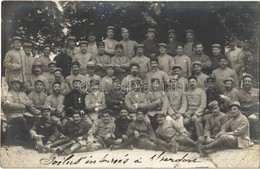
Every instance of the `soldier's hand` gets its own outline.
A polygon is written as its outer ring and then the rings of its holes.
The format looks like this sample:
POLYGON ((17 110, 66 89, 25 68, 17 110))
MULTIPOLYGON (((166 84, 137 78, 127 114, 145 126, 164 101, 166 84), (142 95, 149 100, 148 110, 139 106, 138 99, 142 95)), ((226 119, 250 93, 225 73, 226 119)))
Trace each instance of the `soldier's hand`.
POLYGON ((82 109, 80 112, 81 115, 84 115, 85 113, 82 109))
POLYGON ((140 133, 138 131, 134 131, 135 138, 139 139, 138 138, 140 137, 140 133))
POLYGON ((115 143, 118 144, 122 143, 124 141, 120 138, 116 140, 115 143))
POLYGON ((176 114, 176 119, 182 118, 180 117, 183 116, 179 113, 176 114))
POLYGON ((109 133, 105 135, 104 139, 106 140, 110 138, 111 136, 111 134, 109 133))
POLYGON ((84 137, 81 136, 77 137, 77 141, 83 140, 83 138, 84 137))
POLYGON ((126 135, 122 135, 122 139, 125 140, 129 137, 126 135))

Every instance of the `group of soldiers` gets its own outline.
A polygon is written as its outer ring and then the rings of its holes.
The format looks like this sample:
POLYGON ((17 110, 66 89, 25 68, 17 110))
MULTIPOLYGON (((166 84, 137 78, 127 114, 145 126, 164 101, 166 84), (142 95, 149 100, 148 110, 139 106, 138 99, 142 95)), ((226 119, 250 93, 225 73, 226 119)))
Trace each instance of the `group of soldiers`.
POLYGON ((259 90, 253 87, 253 78, 251 74, 245 73, 240 76, 244 66, 243 59, 245 51, 237 47, 235 41, 229 41, 229 51, 222 55, 220 44, 212 44, 212 58, 203 53, 203 44, 194 40, 194 30, 186 30, 186 37, 187 41, 184 45, 177 41, 175 31, 169 30, 169 43, 157 43, 155 39, 155 29, 149 28, 146 33, 147 38, 141 44, 129 39, 129 29, 121 28, 122 40, 118 43, 114 38, 115 27, 107 26, 107 38, 101 42, 96 42, 96 36, 94 32, 89 33, 87 39, 81 39, 77 46, 76 36, 69 36, 66 43, 60 45, 60 53, 51 60, 50 56, 53 46, 44 43, 42 54, 34 56, 32 52, 33 44, 17 36, 13 37, 12 49, 6 53, 4 60, 5 77, 8 88, 8 93, 2 92, 2 124, 7 124, 6 130, 2 130, 9 144, 14 144, 25 140, 41 152, 50 152, 62 154, 70 154, 74 152, 87 152, 107 148, 112 150, 137 148, 153 150, 168 151, 174 153, 178 151, 198 151, 202 157, 213 151, 228 148, 243 148, 251 145, 258 139, 259 129, 259 90))

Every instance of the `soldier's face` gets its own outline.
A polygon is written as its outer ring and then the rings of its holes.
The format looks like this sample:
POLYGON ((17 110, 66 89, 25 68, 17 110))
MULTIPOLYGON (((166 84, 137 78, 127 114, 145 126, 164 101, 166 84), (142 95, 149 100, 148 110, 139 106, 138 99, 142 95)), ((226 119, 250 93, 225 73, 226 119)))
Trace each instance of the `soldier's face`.
POLYGON ((139 70, 140 69, 136 66, 132 66, 130 69, 131 74, 135 76, 138 74, 139 70))
POLYGON ((138 92, 140 89, 140 84, 136 83, 132 83, 131 86, 131 90, 134 91, 138 92))
POLYGON ((157 120, 158 124, 163 124, 166 119, 164 115, 156 115, 157 120))
POLYGON ((187 41, 193 41, 194 36, 193 33, 186 33, 186 37, 187 41))
POLYGON ((87 70, 88 74, 92 76, 93 74, 94 76, 95 68, 96 67, 87 67, 87 70))
POLYGON ((128 116, 128 111, 124 109, 120 111, 120 116, 122 119, 126 119, 128 116))
POLYGON ((151 61, 153 62, 150 62, 151 67, 154 71, 155 70, 158 68, 158 63, 156 61, 151 61))
POLYGON ((113 90, 114 88, 117 92, 121 91, 121 82, 119 80, 115 80, 113 83, 113 90))
POLYGON ((42 117, 45 119, 49 119, 50 117, 51 112, 48 110, 43 110, 42 113, 42 117))
POLYGON ((12 89, 16 91, 19 91, 20 87, 20 82, 12 82, 12 89))
POLYGON ((18 50, 21 48, 22 44, 23 43, 19 40, 14 40, 13 43, 13 47, 18 50))
POLYGON ((252 86, 252 79, 248 77, 245 77, 243 80, 243 84, 244 88, 250 89, 252 86))
POLYGON ((177 68, 176 67, 173 71, 173 74, 176 75, 180 75, 181 73, 181 69, 177 68))
POLYGON ((175 34, 173 33, 169 33, 168 37, 170 38, 168 39, 174 39, 175 38, 175 34))
POLYGON ((136 120, 138 121, 142 121, 144 118, 144 113, 140 111, 138 111, 136 115, 136 120))
POLYGON ((49 66, 49 70, 52 74, 54 71, 57 67, 55 64, 50 64, 49 66))
POLYGON ((96 40, 96 36, 94 35, 90 35, 89 37, 88 35, 88 39, 90 42, 94 42, 96 40))
POLYGON ((74 81, 73 83, 73 87, 76 91, 77 90, 79 89, 81 85, 80 81, 74 81))
POLYGON ((106 69, 107 75, 109 76, 113 76, 114 72, 114 68, 110 68, 110 67, 106 69))
POLYGON ((216 115, 218 115, 220 112, 220 108, 217 106, 215 106, 215 107, 211 109, 211 112, 216 115))
POLYGON ((130 119, 133 121, 137 120, 136 119, 136 114, 134 113, 130 113, 132 114, 129 114, 130 119))
POLYGON ((194 87, 195 89, 197 85, 197 81, 194 79, 190 79, 189 82, 189 86, 194 89, 194 87))
POLYGON ((111 30, 111 29, 107 31, 107 35, 109 38, 113 38, 114 36, 114 30, 111 30))
POLYGON ((110 119, 110 117, 109 113, 103 113, 101 118, 102 120, 105 124, 109 123, 110 119))
POLYGON ((104 54, 105 48, 104 46, 99 46, 98 49, 98 53, 100 54, 104 54))
POLYGON ((55 80, 60 80, 62 76, 62 73, 60 71, 56 71, 54 74, 55 80))
POLYGON ((73 74, 78 74, 79 72, 79 66, 78 65, 74 65, 73 64, 72 69, 73 74))
POLYGON ((144 49, 140 47, 139 46, 136 50, 136 52, 138 56, 142 56, 144 51, 144 49))
POLYGON ((57 94, 60 93, 60 85, 58 84, 54 84, 53 87, 53 93, 57 94))
POLYGON ((61 53, 66 53, 67 52, 67 48, 64 46, 62 47, 61 48, 61 53))
POLYGON ((147 35, 148 39, 154 39, 155 37, 155 33, 153 32, 148 32, 147 35))
POLYGON ((198 54, 202 54, 203 52, 203 45, 202 44, 198 44, 198 46, 197 44, 195 48, 197 53, 198 54))
POLYGON ((80 114, 73 114, 72 119, 74 120, 72 121, 78 124, 79 122, 80 124, 81 118, 80 114))
POLYGON ((229 91, 231 90, 233 86, 233 82, 229 81, 226 81, 225 84, 225 88, 228 92, 229 91))
POLYGON ((201 67, 200 65, 194 65, 193 68, 196 73, 200 73, 202 68, 201 67))
POLYGON ((32 51, 32 47, 24 47, 24 51, 28 56, 32 51))
POLYGON ((86 53, 88 48, 87 44, 81 44, 80 47, 80 49, 82 53, 86 53))
POLYGON ((37 82, 35 85, 35 89, 38 93, 39 92, 43 91, 43 88, 44 86, 42 82, 37 82))
POLYGON ((68 40, 68 45, 70 48, 74 48, 76 45, 75 41, 73 40, 68 40))
POLYGON ((124 30, 121 35, 122 35, 123 39, 128 39, 129 37, 129 31, 128 30, 124 30))
POLYGON ((49 56, 51 52, 51 51, 50 47, 45 47, 43 51, 43 52, 45 56, 49 56))
POLYGON ((221 68, 225 68, 227 66, 227 62, 226 59, 221 59, 219 62, 219 64, 221 68))
POLYGON ((221 52, 221 49, 215 47, 213 48, 212 49, 212 53, 214 56, 218 56, 221 52))
POLYGON ((207 87, 210 89, 214 87, 215 83, 213 82, 207 82, 207 87))
POLYGON ((153 82, 152 85, 153 90, 158 90, 160 86, 160 83, 156 82, 153 82))
POLYGON ((33 68, 33 70, 34 74, 38 75, 41 74, 41 66, 35 65, 33 68))
POLYGON ((230 117, 237 117, 240 113, 240 111, 238 107, 236 106, 232 106, 231 108, 230 115, 229 113, 230 117))
POLYGON ((165 54, 167 50, 166 49, 164 46, 160 46, 159 49, 160 54, 165 54))
POLYGON ((237 44, 236 42, 230 42, 229 45, 230 50, 231 49, 235 49, 235 48, 237 44))
POLYGON ((123 49, 120 47, 118 47, 115 49, 117 54, 120 55, 122 55, 123 49))
POLYGON ((178 55, 182 55, 183 53, 183 47, 182 46, 178 46, 177 49, 177 53, 178 55))

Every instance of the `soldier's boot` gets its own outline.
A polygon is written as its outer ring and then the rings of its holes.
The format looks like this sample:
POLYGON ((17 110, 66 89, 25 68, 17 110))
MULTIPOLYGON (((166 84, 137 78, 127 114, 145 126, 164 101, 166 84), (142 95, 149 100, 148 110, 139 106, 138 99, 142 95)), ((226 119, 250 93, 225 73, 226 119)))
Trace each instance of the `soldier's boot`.
POLYGON ((178 153, 177 152, 178 143, 176 139, 173 139, 170 145, 171 145, 171 150, 170 151, 174 154, 178 153))
POLYGON ((36 149, 41 153, 45 153, 46 151, 46 150, 43 145, 42 142, 43 141, 36 141, 36 149))
POLYGON ((71 140, 71 141, 65 144, 61 145, 57 147, 56 153, 61 153, 68 147, 76 143, 74 140, 71 140))
POLYGON ((77 143, 75 144, 69 148, 67 148, 63 151, 63 155, 68 155, 74 152, 75 152, 80 149, 81 145, 80 143, 77 143))
POLYGON ((70 141, 68 138, 61 138, 63 139, 58 139, 60 140, 55 141, 52 143, 45 145, 46 150, 50 152, 54 151, 53 150, 51 151, 52 148, 57 146, 61 145, 70 141))

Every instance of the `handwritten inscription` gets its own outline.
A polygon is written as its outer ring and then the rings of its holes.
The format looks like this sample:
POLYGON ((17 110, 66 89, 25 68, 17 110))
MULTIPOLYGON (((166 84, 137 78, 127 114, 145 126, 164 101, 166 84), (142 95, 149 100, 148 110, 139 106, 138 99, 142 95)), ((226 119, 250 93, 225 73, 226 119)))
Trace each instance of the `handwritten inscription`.
MULTIPOLYGON (((92 155, 87 155, 81 156, 73 154, 70 155, 65 157, 54 155, 52 155, 48 158, 44 158, 40 159, 40 164, 44 165, 61 166, 65 165, 70 166, 75 166, 79 164, 81 165, 84 164, 92 164, 103 163, 118 164, 126 164, 130 162, 131 163, 143 163, 143 159, 148 157, 141 157, 143 156, 135 157, 137 156, 133 157, 130 158, 129 154, 126 154, 122 157, 116 157, 114 153, 109 153, 111 154, 106 154, 102 157, 95 157, 92 155)), ((163 163, 169 162, 170 163, 177 163, 174 165, 178 165, 178 163, 194 163, 201 162, 196 159, 198 158, 188 158, 189 154, 185 154, 185 155, 181 157, 173 158, 172 159, 171 154, 166 155, 165 151, 160 153, 155 154, 147 158, 151 161, 163 163)))

